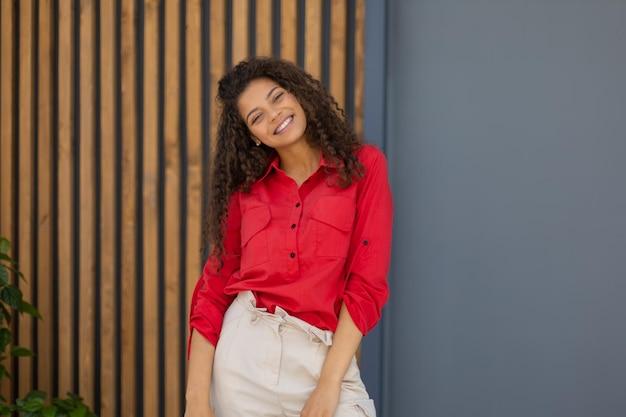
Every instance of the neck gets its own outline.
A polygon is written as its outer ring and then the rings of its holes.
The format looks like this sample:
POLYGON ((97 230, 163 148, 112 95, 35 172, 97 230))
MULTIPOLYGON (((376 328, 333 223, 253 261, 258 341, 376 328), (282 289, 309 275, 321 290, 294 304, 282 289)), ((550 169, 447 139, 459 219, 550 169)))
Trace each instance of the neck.
POLYGON ((290 149, 279 152, 280 164, 280 169, 287 175, 295 180, 299 185, 318 169, 321 152, 321 150, 316 148, 312 148, 307 144, 305 144, 297 149, 290 149))

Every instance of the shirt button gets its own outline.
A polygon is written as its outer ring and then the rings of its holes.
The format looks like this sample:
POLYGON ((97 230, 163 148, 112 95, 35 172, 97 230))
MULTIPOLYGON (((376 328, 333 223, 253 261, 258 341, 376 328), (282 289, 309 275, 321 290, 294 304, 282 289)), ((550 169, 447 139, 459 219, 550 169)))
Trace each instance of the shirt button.
POLYGON ((367 246, 369 243, 369 241, 368 240, 364 240, 363 243, 363 245, 367 246))
POLYGON ((301 203, 298 202, 295 206, 296 208, 300 207, 301 203))
POLYGON ((296 227, 296 224, 292 224, 291 227, 293 229, 297 228, 296 227))
POLYGON ((294 257, 296 256, 294 252, 292 252, 291 254, 290 252, 290 257, 292 258, 296 258, 294 257))

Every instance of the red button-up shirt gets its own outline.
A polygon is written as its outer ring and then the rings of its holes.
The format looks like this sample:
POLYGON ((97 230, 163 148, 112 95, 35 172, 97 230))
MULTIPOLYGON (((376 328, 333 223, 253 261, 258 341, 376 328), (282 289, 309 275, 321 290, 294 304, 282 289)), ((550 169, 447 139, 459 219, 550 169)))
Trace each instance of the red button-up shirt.
POLYGON ((338 321, 338 313, 343 302, 359 330, 365 335, 377 323, 389 294, 387 279, 390 257, 393 207, 385 156, 375 146, 365 145, 357 153, 365 168, 365 177, 345 188, 328 184, 325 168, 332 174, 334 168, 321 159, 319 168, 301 186, 279 169, 277 157, 270 165, 265 175, 251 186, 250 193, 234 192, 230 200, 224 240, 223 268, 217 272, 215 258, 209 258, 194 291, 191 305, 190 326, 216 345, 221 328, 224 313, 238 292, 252 289, 257 301, 257 307, 266 307, 271 313, 278 305, 290 314, 322 329, 335 331, 338 321))

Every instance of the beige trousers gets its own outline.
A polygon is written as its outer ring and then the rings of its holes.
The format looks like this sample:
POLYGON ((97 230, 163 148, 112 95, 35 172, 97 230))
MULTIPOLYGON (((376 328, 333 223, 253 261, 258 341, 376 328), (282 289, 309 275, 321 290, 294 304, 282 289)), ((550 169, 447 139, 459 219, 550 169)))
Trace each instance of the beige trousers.
MULTIPOLYGON (((332 343, 332 332, 322 330, 286 313, 278 306, 274 315, 256 307, 254 295, 248 290, 239 294, 225 314, 222 330, 216 349, 213 371, 211 400, 217 417, 298 417, 306 401, 316 386, 329 347, 332 343)), ((362 381, 356 361, 354 357, 342 383, 339 405, 333 417, 375 417, 375 409, 362 381)))

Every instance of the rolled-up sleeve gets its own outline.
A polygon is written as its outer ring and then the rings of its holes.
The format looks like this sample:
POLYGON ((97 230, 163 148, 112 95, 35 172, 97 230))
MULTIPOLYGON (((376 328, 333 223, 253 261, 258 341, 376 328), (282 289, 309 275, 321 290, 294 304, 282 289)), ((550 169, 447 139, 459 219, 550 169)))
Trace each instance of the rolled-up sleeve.
POLYGON ((393 211, 393 204, 391 190, 389 185, 386 159, 380 150, 372 146, 363 147, 360 158, 366 169, 365 177, 359 183, 360 189, 357 198, 357 211, 347 267, 347 280, 343 300, 356 326, 364 335, 372 329, 380 319, 383 308, 389 296, 389 290, 387 278, 389 270, 391 251, 393 211))
POLYGON ((235 192, 229 202, 224 241, 224 251, 221 255, 222 268, 218 269, 219 263, 217 258, 214 254, 210 256, 204 266, 203 271, 194 289, 190 310, 190 329, 192 334, 194 329, 208 340, 212 345, 216 346, 221 329, 224 314, 235 296, 226 294, 224 290, 231 276, 239 270, 241 246, 240 242, 241 212, 239 206, 238 192, 235 192))

